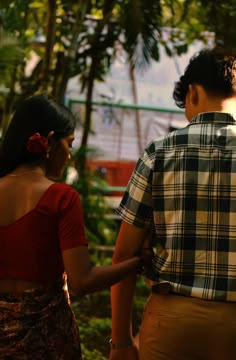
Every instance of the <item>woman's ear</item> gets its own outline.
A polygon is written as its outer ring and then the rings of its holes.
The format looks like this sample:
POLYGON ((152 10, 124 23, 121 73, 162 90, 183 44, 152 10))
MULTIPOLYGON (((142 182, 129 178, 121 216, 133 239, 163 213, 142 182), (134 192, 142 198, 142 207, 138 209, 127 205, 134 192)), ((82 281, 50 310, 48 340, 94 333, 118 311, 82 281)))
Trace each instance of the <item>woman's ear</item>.
POLYGON ((50 131, 48 135, 47 136, 47 140, 49 141, 53 135, 54 133, 54 131, 50 131))
POLYGON ((46 138, 47 140, 47 151, 46 156, 47 160, 49 158, 49 154, 51 149, 52 137, 54 133, 54 131, 50 131, 46 138))
POLYGON ((49 146, 50 146, 53 134, 54 134, 54 131, 50 131, 47 136, 47 141, 49 146))

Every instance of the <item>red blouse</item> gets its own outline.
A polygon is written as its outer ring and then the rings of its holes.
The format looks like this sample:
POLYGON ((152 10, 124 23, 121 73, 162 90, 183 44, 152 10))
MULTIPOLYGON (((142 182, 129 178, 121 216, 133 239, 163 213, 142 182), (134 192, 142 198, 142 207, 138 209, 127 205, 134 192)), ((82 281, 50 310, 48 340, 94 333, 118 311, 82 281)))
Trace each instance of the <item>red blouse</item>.
POLYGON ((64 268, 61 253, 64 250, 83 245, 87 245, 87 241, 85 236, 84 225, 81 202, 77 191, 68 185, 63 183, 53 183, 44 193, 35 208, 10 225, 4 226, 0 226, 0 279, 18 279, 36 282, 46 285, 54 280, 64 272, 64 268))

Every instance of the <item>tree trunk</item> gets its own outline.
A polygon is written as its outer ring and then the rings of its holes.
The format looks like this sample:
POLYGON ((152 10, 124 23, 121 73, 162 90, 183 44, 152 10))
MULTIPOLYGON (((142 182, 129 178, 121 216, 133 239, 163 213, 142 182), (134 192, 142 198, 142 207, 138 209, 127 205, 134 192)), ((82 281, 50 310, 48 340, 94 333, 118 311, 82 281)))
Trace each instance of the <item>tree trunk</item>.
POLYGON ((78 40, 79 32, 80 34, 82 24, 84 20, 84 16, 81 12, 86 13, 87 8, 85 5, 82 9, 79 8, 76 14, 74 23, 72 28, 71 35, 72 33, 71 40, 71 44, 68 50, 67 57, 64 53, 58 56, 57 62, 58 72, 56 68, 55 72, 61 74, 56 77, 55 82, 53 89, 55 97, 61 102, 64 102, 64 98, 67 86, 68 81, 71 76, 71 67, 73 67, 78 51, 79 44, 78 40))
POLYGON ((78 166, 79 168, 80 176, 82 176, 85 174, 85 170, 87 158, 87 154, 86 149, 90 130, 91 126, 92 103, 92 99, 94 83, 96 72, 96 54, 92 60, 92 61, 89 73, 88 80, 87 92, 86 96, 85 111, 84 128, 82 137, 81 142, 81 149, 79 162, 78 166))
POLYGON ((49 86, 50 80, 50 75, 52 63, 53 55, 53 49, 55 40, 56 20, 56 13, 57 5, 56 0, 48 0, 48 7, 46 25, 46 36, 45 53, 43 71, 43 75, 42 90, 47 92, 49 86))
MULTIPOLYGON (((140 121, 139 110, 137 109, 135 109, 135 119, 136 129, 137 143, 139 154, 143 149, 141 135, 141 128, 140 121)), ((129 66, 129 72, 131 83, 132 92, 134 104, 137 106, 138 104, 137 91, 136 87, 136 83, 134 71, 134 67, 130 61, 129 66)))

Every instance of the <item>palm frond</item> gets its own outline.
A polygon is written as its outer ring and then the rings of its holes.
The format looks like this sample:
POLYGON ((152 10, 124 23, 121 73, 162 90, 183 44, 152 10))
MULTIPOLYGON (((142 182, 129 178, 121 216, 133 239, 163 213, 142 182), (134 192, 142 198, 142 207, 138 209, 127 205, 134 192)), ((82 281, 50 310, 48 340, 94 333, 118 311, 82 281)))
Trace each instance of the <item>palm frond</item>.
POLYGON ((159 60, 158 37, 161 30, 161 5, 160 1, 146 0, 145 2, 141 0, 131 0, 126 3, 121 12, 121 21, 124 29, 125 41, 124 45, 125 49, 129 55, 129 58, 133 66, 142 69, 142 70, 149 66, 152 58, 159 60))

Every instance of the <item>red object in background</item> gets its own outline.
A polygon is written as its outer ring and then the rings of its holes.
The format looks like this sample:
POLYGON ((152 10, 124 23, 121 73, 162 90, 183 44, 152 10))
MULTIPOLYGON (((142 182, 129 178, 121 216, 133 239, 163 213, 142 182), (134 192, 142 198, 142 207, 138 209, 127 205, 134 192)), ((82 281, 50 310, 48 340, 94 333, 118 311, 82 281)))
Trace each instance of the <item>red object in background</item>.
MULTIPOLYGON (((90 168, 92 170, 96 172, 102 178, 107 181, 108 186, 121 187, 126 187, 127 184, 137 162, 122 160, 124 161, 104 160, 89 160, 87 164, 90 168)), ((124 191, 115 190, 108 195, 113 195, 117 196, 122 195, 124 191)))

